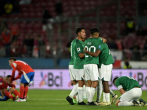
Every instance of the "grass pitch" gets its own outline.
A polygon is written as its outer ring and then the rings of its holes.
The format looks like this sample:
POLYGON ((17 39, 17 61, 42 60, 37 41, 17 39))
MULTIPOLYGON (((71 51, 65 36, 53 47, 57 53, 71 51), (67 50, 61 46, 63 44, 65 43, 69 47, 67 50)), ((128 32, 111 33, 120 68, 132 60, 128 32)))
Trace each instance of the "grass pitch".
MULTIPOLYGON (((69 96, 70 90, 29 90, 28 94, 29 98, 28 97, 27 102, 13 102, 13 101, 9 99, 8 101, 0 101, 0 110, 109 110, 107 109, 113 110, 111 109, 116 110, 116 109, 120 110, 147 110, 147 107, 116 107, 115 104, 114 104, 110 106, 91 106, 83 105, 85 106, 75 105, 70 105, 65 99, 68 94, 69 96)), ((143 98, 146 102, 147 100, 147 91, 143 91, 142 99, 143 98)), ((119 92, 118 91, 114 91, 116 94, 120 96, 119 92)))

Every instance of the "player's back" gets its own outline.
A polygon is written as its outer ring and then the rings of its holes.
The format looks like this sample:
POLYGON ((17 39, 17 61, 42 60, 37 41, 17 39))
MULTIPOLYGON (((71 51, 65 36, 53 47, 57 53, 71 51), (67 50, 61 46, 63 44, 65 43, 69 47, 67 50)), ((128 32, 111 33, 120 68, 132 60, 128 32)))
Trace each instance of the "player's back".
POLYGON ((100 65, 101 64, 105 64, 106 65, 114 63, 113 58, 111 54, 107 44, 105 43, 103 43, 99 45, 98 49, 102 51, 101 52, 99 56, 100 65))
MULTIPOLYGON (((87 51, 92 52, 97 52, 95 51, 99 48, 97 47, 104 41, 100 38, 90 38, 86 40, 85 43, 85 47, 83 47, 87 49, 87 51)), ((99 55, 98 57, 94 57, 90 55, 86 54, 85 55, 85 60, 84 64, 99 64, 99 55)))
POLYGON ((24 70, 25 73, 34 72, 34 71, 28 64, 23 61, 19 60, 15 61, 14 61, 12 65, 12 68, 14 66, 18 72, 19 71, 21 74, 24 70))
POLYGON ((2 78, 0 78, 0 89, 6 89, 8 85, 8 83, 4 83, 4 79, 2 78))
POLYGON ((135 87, 140 87, 139 83, 133 78, 128 76, 123 76, 119 77, 115 82, 116 87, 117 86, 121 85, 125 91, 129 91, 131 89, 135 87))

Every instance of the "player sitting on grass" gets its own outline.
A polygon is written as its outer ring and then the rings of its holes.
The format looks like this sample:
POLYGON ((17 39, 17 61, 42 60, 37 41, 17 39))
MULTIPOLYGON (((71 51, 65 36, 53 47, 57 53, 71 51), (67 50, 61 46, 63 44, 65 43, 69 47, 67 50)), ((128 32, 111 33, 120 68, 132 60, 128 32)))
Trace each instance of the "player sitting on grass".
POLYGON ((9 98, 13 100, 14 102, 18 96, 19 98, 19 92, 15 89, 15 85, 14 84, 10 84, 11 79, 11 75, 8 75, 8 76, 4 78, 0 78, 0 101, 7 101, 9 98), (10 87, 11 87, 8 91, 7 89, 8 85, 10 87), (12 92, 15 96, 15 97, 11 94, 12 92))
POLYGON ((134 78, 127 76, 120 76, 122 77, 118 77, 114 78, 113 83, 119 90, 122 95, 120 97, 118 101, 117 99, 116 106, 145 106, 147 105, 145 101, 142 99, 139 100, 139 103, 137 100, 141 97, 142 93, 142 92, 141 88, 139 84, 134 78))

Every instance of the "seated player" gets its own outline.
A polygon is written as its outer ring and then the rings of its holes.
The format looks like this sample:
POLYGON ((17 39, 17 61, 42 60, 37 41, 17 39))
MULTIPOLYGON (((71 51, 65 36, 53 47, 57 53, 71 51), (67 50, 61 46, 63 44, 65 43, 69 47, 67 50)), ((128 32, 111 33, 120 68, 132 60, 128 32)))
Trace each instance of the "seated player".
POLYGON ((122 77, 118 77, 114 78, 113 82, 116 87, 117 87, 122 95, 120 97, 118 101, 117 99, 116 106, 139 106, 143 105, 141 106, 145 106, 147 105, 145 101, 142 99, 139 100, 139 103, 137 100, 141 97, 142 93, 141 87, 140 86, 138 82, 133 78, 128 76, 120 76, 122 77))
POLYGON ((14 102, 18 96, 19 98, 19 92, 15 89, 15 85, 14 84, 10 84, 11 79, 11 75, 8 75, 8 76, 4 78, 0 78, 0 101, 5 101, 9 99, 10 97, 14 102), (8 85, 10 87, 11 87, 8 91, 7 89, 8 85), (13 95, 10 93, 12 93, 16 96, 14 98, 13 95))
POLYGON ((26 101, 26 97, 28 92, 28 87, 29 83, 32 83, 34 78, 35 73, 34 72, 34 71, 28 64, 23 61, 18 60, 16 61, 17 60, 13 57, 12 56, 9 60, 9 65, 13 68, 12 72, 11 81, 21 78, 20 85, 20 96, 18 100, 15 101, 22 102, 26 101), (18 76, 15 78, 14 79, 16 69, 18 72, 18 76))

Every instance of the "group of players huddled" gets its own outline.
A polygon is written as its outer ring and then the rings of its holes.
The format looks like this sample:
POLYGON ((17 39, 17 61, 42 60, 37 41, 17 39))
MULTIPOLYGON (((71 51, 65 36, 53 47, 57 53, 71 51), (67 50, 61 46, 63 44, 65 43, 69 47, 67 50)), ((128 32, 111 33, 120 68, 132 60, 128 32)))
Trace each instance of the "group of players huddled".
POLYGON ((7 101, 8 99, 12 99, 13 101, 20 102, 26 102, 28 90, 28 87, 29 83, 32 83, 35 74, 33 69, 26 63, 23 61, 17 60, 13 57, 12 56, 9 60, 9 64, 12 68, 12 75, 8 75, 5 77, 0 78, 0 101, 7 101), (13 83, 14 80, 18 80, 16 79, 20 79, 20 92, 19 92, 15 89, 15 85, 13 83), (18 74, 15 78, 15 73, 16 69, 18 72, 18 74), (9 85, 10 89, 7 89, 9 85), (12 93, 15 95, 14 97, 12 94, 12 93))
POLYGON ((90 38, 89 38, 85 40, 86 36, 86 33, 84 28, 77 28, 76 31, 77 36, 71 43, 71 60, 69 64, 69 69, 71 81, 73 85, 73 88, 70 94, 66 98, 67 101, 73 106, 76 102, 78 105, 96 105, 109 106, 116 101, 116 106, 147 106, 146 102, 143 99, 137 100, 141 97, 142 93, 141 87, 137 81, 131 77, 126 76, 118 77, 114 78, 113 82, 115 86, 119 89, 120 93, 122 94, 118 100, 117 101, 118 96, 115 94, 113 92, 109 87, 108 83, 111 79, 112 70, 114 61, 109 49, 106 43, 108 41, 104 38, 99 36, 99 30, 96 28, 91 28, 90 33, 90 38), (97 90, 97 98, 95 102, 94 103, 93 98, 95 94, 96 88, 97 90), (87 102, 87 104, 83 101, 83 98, 85 98, 84 92, 86 92, 87 102), (101 98, 102 90, 103 88, 103 100, 104 101, 100 102, 101 98), (112 101, 110 101, 110 93, 112 96, 112 101))

